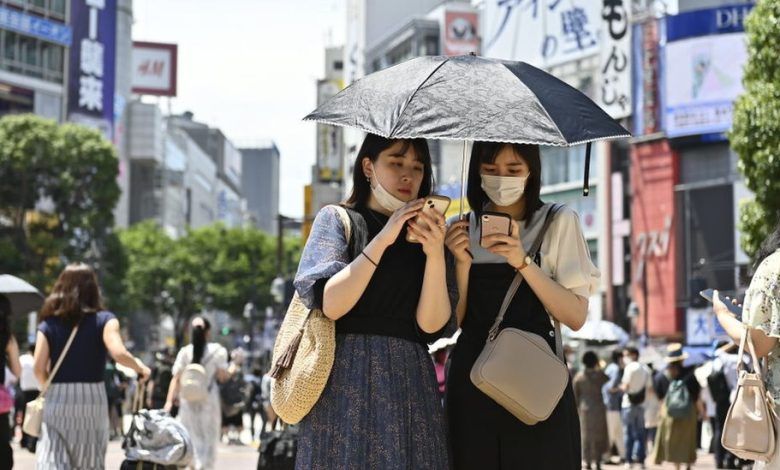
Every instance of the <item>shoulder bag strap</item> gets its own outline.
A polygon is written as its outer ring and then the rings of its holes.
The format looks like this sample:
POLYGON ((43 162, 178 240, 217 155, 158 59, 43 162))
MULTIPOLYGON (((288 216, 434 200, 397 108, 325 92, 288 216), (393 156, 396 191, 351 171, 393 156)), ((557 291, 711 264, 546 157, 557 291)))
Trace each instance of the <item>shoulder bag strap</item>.
POLYGON ((51 371, 47 380, 40 394, 41 397, 45 397, 45 395, 53 379, 57 373, 66 355, 70 348, 79 328, 78 324, 73 329, 67 342, 59 358, 54 367, 51 371))
MULTIPOLYGON (((508 307, 522 282, 523 278, 518 271, 509 287, 496 319, 490 330, 488 341, 493 341, 498 333, 499 327, 503 320, 508 307)), ((563 205, 553 204, 546 214, 544 223, 531 248, 528 253, 528 256, 535 261, 542 244, 545 235, 555 215, 563 205)), ((563 353, 562 336, 560 330, 560 322, 551 316, 554 323, 556 343, 556 355, 563 361, 563 353)))
POLYGON ((348 245, 351 238, 352 232, 351 220, 347 211, 345 208, 339 205, 333 205, 337 212, 344 226, 345 234, 348 245))

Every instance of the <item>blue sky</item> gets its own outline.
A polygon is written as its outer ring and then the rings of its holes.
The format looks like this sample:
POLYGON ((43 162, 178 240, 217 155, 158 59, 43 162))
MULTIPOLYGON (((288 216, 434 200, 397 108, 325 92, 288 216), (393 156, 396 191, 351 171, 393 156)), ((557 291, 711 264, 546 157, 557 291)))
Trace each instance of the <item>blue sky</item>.
MULTIPOLYGON (((193 111, 196 119, 220 128, 233 141, 242 144, 261 139, 274 139, 281 152, 281 181, 280 210, 285 215, 299 217, 303 214, 303 186, 310 181, 310 168, 315 159, 315 126, 300 119, 316 106, 316 80, 324 74, 324 47, 344 43, 346 14, 343 0, 337 0, 135 0, 133 38, 137 40, 178 43, 179 47, 178 78, 178 96, 170 101, 171 112, 193 111)), ((169 104, 164 98, 159 105, 167 114, 169 104)))

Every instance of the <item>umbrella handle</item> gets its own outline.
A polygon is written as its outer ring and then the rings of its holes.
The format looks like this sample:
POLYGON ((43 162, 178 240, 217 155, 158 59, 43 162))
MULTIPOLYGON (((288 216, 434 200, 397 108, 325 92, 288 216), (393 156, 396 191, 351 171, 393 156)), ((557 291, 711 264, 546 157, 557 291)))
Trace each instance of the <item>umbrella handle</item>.
MULTIPOLYGON (((462 161, 461 184, 461 189, 459 209, 459 220, 461 221, 465 220, 465 215, 463 210, 464 206, 464 201, 466 198, 466 171, 467 167, 466 163, 467 153, 467 141, 464 139, 463 144, 462 161)), ((472 261, 474 258, 472 252, 468 249, 466 249, 467 254, 471 257, 472 261)))

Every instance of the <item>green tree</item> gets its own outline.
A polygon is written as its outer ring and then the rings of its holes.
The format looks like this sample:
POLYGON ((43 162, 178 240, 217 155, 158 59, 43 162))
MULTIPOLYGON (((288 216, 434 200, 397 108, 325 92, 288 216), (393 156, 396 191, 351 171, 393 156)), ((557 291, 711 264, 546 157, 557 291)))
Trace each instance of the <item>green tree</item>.
POLYGON ((748 46, 748 60, 745 67, 743 82, 745 91, 735 103, 733 128, 729 135, 732 148, 739 156, 738 166, 745 179, 746 186, 755 193, 755 199, 744 204, 741 209, 739 226, 741 233, 741 245, 748 255, 753 257, 764 239, 776 224, 780 215, 780 3, 775 0, 760 0, 745 21, 748 46))
POLYGON ((97 131, 72 124, 58 125, 53 121, 32 115, 11 115, 0 118, 0 271, 21 275, 42 289, 49 288, 65 262, 83 260, 98 265, 109 241, 113 224, 113 210, 121 192, 117 184, 118 160, 113 146, 97 131))

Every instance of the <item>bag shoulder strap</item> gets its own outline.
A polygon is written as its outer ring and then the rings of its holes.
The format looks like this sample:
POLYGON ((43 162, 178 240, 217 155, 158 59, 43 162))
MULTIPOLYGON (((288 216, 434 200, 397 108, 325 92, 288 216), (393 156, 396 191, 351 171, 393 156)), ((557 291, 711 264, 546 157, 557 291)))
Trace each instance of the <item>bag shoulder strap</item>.
MULTIPOLYGON (((500 324, 503 322, 504 317, 509 305, 514 297, 523 280, 523 278, 518 271, 509 287, 502 304, 497 317, 492 327, 488 336, 488 341, 494 340, 498 333, 500 324)), ((528 255, 535 262, 547 231, 553 220, 554 216, 563 206, 560 204, 553 204, 547 212, 544 223, 540 231, 529 250, 528 255)), ((559 321, 551 316, 554 323, 556 344, 556 355, 564 362, 562 338, 559 321)))
POLYGON ((352 235, 352 227, 351 220, 346 208, 340 205, 334 204, 333 206, 342 222, 344 229, 347 242, 348 244, 350 240, 352 235))
POLYGON ((73 329, 65 346, 53 369, 52 369, 46 382, 40 394, 41 397, 45 397, 45 395, 48 390, 53 379, 56 375, 68 352, 80 326, 76 325, 73 329))

